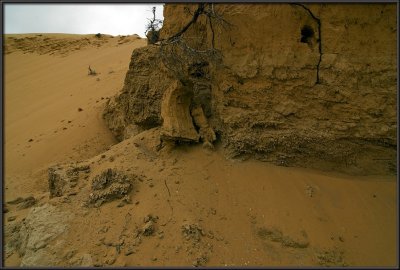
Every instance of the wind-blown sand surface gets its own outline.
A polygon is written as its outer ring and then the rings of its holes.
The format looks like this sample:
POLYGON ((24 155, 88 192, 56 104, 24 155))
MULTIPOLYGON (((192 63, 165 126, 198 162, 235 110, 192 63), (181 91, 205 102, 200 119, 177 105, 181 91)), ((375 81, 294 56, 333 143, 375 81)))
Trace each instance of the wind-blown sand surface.
MULTIPOLYGON (((133 49, 146 45, 146 40, 136 36, 120 37, 84 35, 45 34, 5 35, 4 98, 5 158, 5 226, 11 226, 27 217, 32 208, 19 209, 15 204, 6 203, 21 197, 35 196, 38 206, 50 204, 75 214, 66 232, 54 241, 61 241, 47 263, 57 265, 82 265, 85 258, 91 257, 89 265, 136 266, 179 266, 184 265, 229 266, 251 265, 264 266, 328 265, 335 266, 393 266, 397 264, 397 184, 394 176, 355 177, 296 168, 279 167, 256 161, 233 161, 224 159, 218 145, 214 151, 204 149, 200 146, 186 145, 156 151, 158 129, 149 130, 118 144, 104 123, 101 116, 105 102, 122 88, 133 49), (76 188, 77 194, 49 199, 48 167, 66 163, 85 162, 92 167, 87 180, 111 167, 140 176, 131 195, 132 203, 121 206, 118 201, 109 202, 98 208, 85 208, 82 204, 86 197, 83 176, 76 188), (145 224, 154 219, 154 227, 150 237, 143 233, 143 218, 150 215, 145 224), (88 76, 88 65, 97 71, 97 76, 88 76)), ((6 266, 28 265, 32 261, 12 250, 6 254, 6 266)), ((6 234, 6 246, 12 237, 6 234)))
MULTIPOLYGON (((30 181, 30 175, 42 169, 46 169, 50 163, 63 162, 74 160, 82 160, 101 152, 115 141, 101 119, 101 112, 107 99, 122 88, 125 74, 128 67, 131 53, 133 49, 145 45, 146 41, 133 36, 121 39, 117 37, 105 37, 104 45, 100 47, 96 45, 87 45, 77 51, 69 47, 61 49, 62 54, 58 53, 60 47, 74 40, 83 41, 89 40, 102 44, 92 35, 83 36, 79 35, 47 34, 40 37, 36 35, 7 35, 6 45, 12 37, 22 40, 33 38, 38 39, 37 43, 45 43, 43 39, 50 38, 49 42, 55 39, 63 41, 60 45, 42 55, 38 54, 36 50, 32 52, 25 52, 17 50, 5 55, 5 70, 4 74, 5 84, 4 102, 5 108, 5 163, 7 188, 12 192, 23 194, 31 192, 28 186, 37 184, 30 181), (88 76, 88 69, 89 65, 99 73, 97 76, 88 76), (19 181, 13 181, 13 177, 18 177, 19 181)), ((27 43, 24 48, 32 48, 36 42, 27 43)))

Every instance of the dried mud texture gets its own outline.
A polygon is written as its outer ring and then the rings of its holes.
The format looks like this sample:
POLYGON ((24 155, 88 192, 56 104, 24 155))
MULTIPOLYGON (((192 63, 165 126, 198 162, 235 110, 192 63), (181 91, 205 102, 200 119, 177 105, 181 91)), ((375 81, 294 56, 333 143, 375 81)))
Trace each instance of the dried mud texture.
POLYGON ((107 169, 100 174, 94 177, 91 184, 91 192, 88 199, 87 204, 97 207, 101 206, 102 204, 113 200, 122 198, 127 195, 132 189, 133 185, 131 177, 113 169, 107 169))
MULTIPOLYGON (((212 27, 203 14, 183 35, 195 47, 215 47, 223 54, 223 62, 219 64, 208 63, 207 74, 199 74, 208 80, 208 85, 204 84, 206 102, 196 96, 200 84, 194 83, 192 105, 201 104, 211 128, 220 137, 227 158, 254 158, 284 166, 310 167, 356 174, 396 174, 397 127, 396 112, 396 30, 396 4, 264 4, 255 6, 248 4, 213 4, 214 11, 225 19, 229 25, 214 20, 212 27)), ((105 118, 110 128, 119 139, 123 139, 124 130, 132 124, 144 129, 162 124, 160 107, 164 94, 174 83, 165 70, 151 67, 160 63, 157 46, 149 46, 134 51, 122 94, 109 103, 105 111, 105 118)), ((181 30, 191 19, 198 4, 166 4, 164 11, 164 25, 160 33, 161 39, 170 37, 181 30)), ((174 137, 187 136, 178 129, 174 137)), ((182 123, 187 121, 186 114, 182 114, 182 123)))

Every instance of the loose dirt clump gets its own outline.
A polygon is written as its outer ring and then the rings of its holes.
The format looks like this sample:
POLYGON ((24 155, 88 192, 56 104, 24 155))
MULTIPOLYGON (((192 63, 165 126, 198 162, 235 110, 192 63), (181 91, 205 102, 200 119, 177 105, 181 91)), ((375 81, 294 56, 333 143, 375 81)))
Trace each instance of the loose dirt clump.
POLYGON ((322 266, 339 266, 343 267, 347 266, 347 265, 344 260, 344 253, 343 251, 336 248, 325 250, 324 250, 318 253, 317 254, 318 263, 322 266))
POLYGON ((303 239, 295 240, 288 236, 283 234, 280 230, 275 228, 270 229, 268 228, 262 227, 257 230, 257 234, 261 239, 279 243, 283 246, 285 247, 300 248, 306 248, 309 246, 309 242, 305 233, 304 231, 303 235, 302 233, 303 239))
POLYGON ((48 182, 50 194, 50 198, 55 197, 60 197, 64 195, 68 191, 77 186, 78 181, 80 172, 89 173, 90 171, 90 165, 67 165, 66 167, 60 166, 56 166, 48 168, 48 182))
POLYGON ((155 227, 155 223, 156 223, 158 218, 151 215, 147 215, 144 219, 144 223, 143 227, 139 230, 140 233, 145 236, 149 236, 154 235, 156 229, 155 227))
POLYGON ((120 172, 112 169, 107 169, 99 175, 95 176, 92 182, 91 188, 92 192, 90 193, 89 198, 87 202, 88 205, 92 205, 98 207, 105 203, 113 200, 122 198, 129 193, 132 189, 132 179, 131 177, 120 172))
POLYGON ((209 258, 213 250, 213 245, 205 241, 201 241, 202 237, 206 236, 205 230, 198 224, 192 223, 186 223, 181 226, 182 237, 183 236, 185 240, 185 244, 184 244, 186 252, 188 257, 192 257, 193 261, 192 260, 192 265, 196 267, 200 266, 204 266, 209 260, 209 258))
POLYGON ((25 198, 19 197, 16 199, 8 202, 8 204, 16 204, 18 210, 29 208, 35 205, 37 201, 36 200, 33 196, 30 196, 25 198))
POLYGON ((185 224, 181 226, 182 232, 182 233, 185 239, 188 240, 193 240, 197 242, 199 242, 202 236, 206 235, 205 234, 203 230, 199 225, 195 224, 185 224))

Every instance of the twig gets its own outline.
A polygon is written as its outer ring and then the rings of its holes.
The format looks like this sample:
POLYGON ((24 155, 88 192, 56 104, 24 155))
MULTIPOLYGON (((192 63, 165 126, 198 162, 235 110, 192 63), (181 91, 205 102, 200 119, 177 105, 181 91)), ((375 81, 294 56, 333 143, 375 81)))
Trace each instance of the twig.
POLYGON ((166 179, 164 179, 164 182, 168 192, 169 196, 170 198, 171 196, 170 191, 166 182, 166 179))
POLYGON ((208 18, 210 27, 212 34, 212 47, 214 50, 215 46, 215 36, 213 27, 211 18, 209 16, 208 18))
MULTIPOLYGON (((169 220, 165 223, 161 225, 164 226, 168 224, 170 222, 171 222, 174 212, 173 208, 169 199, 167 199, 167 201, 169 205, 171 210, 171 214, 169 220)), ((167 189, 169 196, 170 198, 171 196, 170 191, 167 184, 166 179, 164 179, 164 183, 167 189)))

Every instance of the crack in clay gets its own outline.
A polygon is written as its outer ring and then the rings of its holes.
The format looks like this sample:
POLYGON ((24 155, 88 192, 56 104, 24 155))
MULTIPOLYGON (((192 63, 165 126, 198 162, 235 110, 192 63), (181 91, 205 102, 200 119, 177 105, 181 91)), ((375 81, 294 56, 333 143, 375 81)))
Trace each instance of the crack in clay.
POLYGON ((172 36, 173 37, 168 38, 167 42, 171 42, 176 40, 176 39, 180 37, 189 29, 192 24, 196 23, 199 16, 204 13, 205 4, 200 3, 198 6, 197 10, 195 11, 193 16, 192 18, 186 26, 182 28, 179 32, 172 36))
POLYGON ((215 49, 215 35, 213 27, 211 18, 209 16, 208 18, 210 27, 212 34, 212 48, 215 49))
POLYGON ((317 77, 315 85, 320 83, 319 70, 320 72, 320 66, 322 59, 322 47, 321 28, 321 23, 320 19, 315 16, 310 9, 303 5, 304 4, 297 3, 293 3, 290 5, 296 5, 301 7, 307 11, 313 19, 317 22, 318 26, 318 35, 319 53, 319 60, 317 64, 317 77))
MULTIPOLYGON (((164 226, 168 224, 172 220, 174 212, 172 205, 169 198, 168 200, 167 198, 167 201, 169 205, 171 210, 171 214, 169 220, 165 223, 161 225, 164 226)), ((171 194, 168 186, 167 183, 166 179, 164 179, 164 183, 167 189, 169 197, 171 197, 171 194)))

